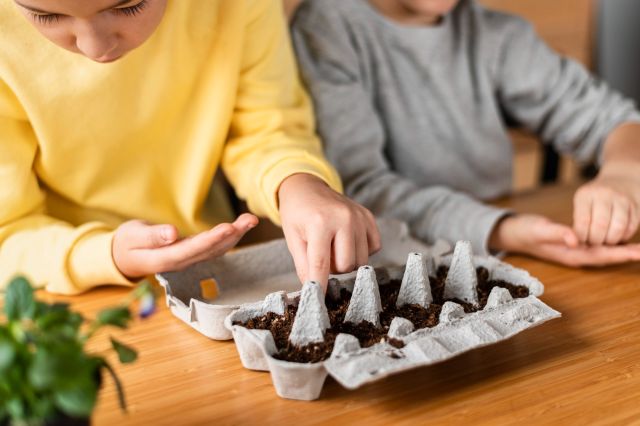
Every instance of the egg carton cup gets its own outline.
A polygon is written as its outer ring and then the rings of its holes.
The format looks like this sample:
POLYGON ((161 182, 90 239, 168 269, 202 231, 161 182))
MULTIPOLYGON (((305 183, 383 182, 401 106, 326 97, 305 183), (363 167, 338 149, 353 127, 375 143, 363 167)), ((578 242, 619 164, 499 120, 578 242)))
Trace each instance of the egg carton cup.
POLYGON ((367 321, 378 327, 381 308, 379 286, 386 285, 392 280, 402 280, 396 306, 408 303, 427 307, 432 301, 429 279, 442 264, 450 268, 445 281, 444 295, 446 299, 454 298, 478 306, 476 267, 485 267, 489 272, 489 279, 525 286, 529 289, 529 297, 513 299, 507 289, 494 287, 483 310, 467 314, 461 305, 448 301, 443 305, 437 326, 415 330, 412 322, 400 317, 394 318, 389 328, 388 337, 401 340, 405 346, 397 349, 384 340, 368 348, 361 348, 357 338, 348 334, 338 334, 332 353, 327 360, 316 363, 299 363, 280 360, 275 357, 277 350, 271 331, 250 329, 238 324, 271 312, 282 316, 290 304, 298 307, 289 338, 289 342, 299 347, 324 341, 324 333, 330 326, 321 285, 313 282, 305 283, 302 291, 291 293, 283 291, 271 293, 262 301, 242 305, 225 319, 225 326, 232 332, 243 366, 252 370, 270 371, 273 384, 278 395, 284 398, 300 400, 313 400, 319 398, 325 380, 328 374, 347 389, 355 389, 363 385, 400 372, 441 362, 473 349, 496 343, 561 315, 538 299, 544 290, 543 285, 528 273, 491 257, 472 256, 470 242, 458 242, 452 255, 443 256, 416 252, 409 254, 406 265, 377 268, 370 266, 361 267, 357 273, 330 279, 328 290, 331 297, 338 297, 342 288, 353 293, 344 320, 356 323, 367 321))
MULTIPOLYGON (((157 280, 164 289, 166 302, 172 314, 205 336, 215 340, 228 340, 232 338, 232 332, 224 326, 224 320, 232 312, 244 304, 264 299, 267 295, 278 291, 293 292, 300 290, 301 285, 295 270, 294 264, 284 238, 233 251, 219 258, 199 263, 181 271, 156 274, 157 280), (203 284, 216 286, 218 295, 213 299, 207 299, 203 290, 203 284)), ((398 269, 405 261, 406 253, 414 251, 424 253, 437 257, 452 250, 447 242, 440 241, 429 247, 410 237, 406 224, 392 219, 378 219, 378 225, 383 243, 382 250, 370 258, 370 264, 376 267, 389 267, 398 269)), ((331 276, 345 282, 355 279, 355 274, 331 276)))

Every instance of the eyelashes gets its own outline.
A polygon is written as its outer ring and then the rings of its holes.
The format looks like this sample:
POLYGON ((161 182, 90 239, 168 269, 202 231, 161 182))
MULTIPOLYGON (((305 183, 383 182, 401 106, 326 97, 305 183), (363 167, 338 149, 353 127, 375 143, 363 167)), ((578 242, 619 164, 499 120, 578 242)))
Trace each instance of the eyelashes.
MULTIPOLYGON (((114 14, 128 17, 132 17, 137 15, 141 13, 148 5, 148 0, 141 0, 140 2, 131 6, 120 8, 115 8, 108 11, 114 14)), ((53 24, 58 22, 65 15, 55 14, 40 14, 29 11, 29 13, 34 21, 40 24, 45 25, 53 24)))
POLYGON ((60 15, 56 14, 38 14, 31 12, 29 12, 33 19, 40 24, 45 24, 43 25, 49 24, 56 23, 60 20, 60 15))
POLYGON ((126 16, 130 16, 129 17, 137 15, 143 11, 148 5, 148 0, 143 0, 138 3, 134 5, 128 7, 120 8, 113 9, 112 12, 126 16))

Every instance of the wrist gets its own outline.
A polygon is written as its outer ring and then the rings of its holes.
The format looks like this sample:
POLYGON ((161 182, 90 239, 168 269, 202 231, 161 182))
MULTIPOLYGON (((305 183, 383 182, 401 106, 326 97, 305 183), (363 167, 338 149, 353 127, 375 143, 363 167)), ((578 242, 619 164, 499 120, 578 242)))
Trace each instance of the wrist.
POLYGON ((314 175, 303 173, 296 173, 285 178, 281 183, 277 192, 279 202, 284 198, 285 198, 287 193, 294 192, 300 189, 307 191, 313 186, 320 185, 324 187, 329 188, 328 184, 314 175))
POLYGON ((501 252, 511 252, 516 250, 517 243, 516 245, 513 232, 514 224, 517 219, 517 215, 511 214, 503 217, 496 223, 491 232, 488 242, 488 247, 490 251, 501 252))
POLYGON ((618 159, 614 160, 609 160, 602 165, 595 180, 610 178, 628 178, 640 180, 640 162, 632 159, 618 159))
POLYGON ((625 122, 613 129, 607 137, 604 143, 602 155, 602 168, 605 168, 614 163, 626 164, 631 166, 640 164, 640 151, 636 148, 640 137, 640 123, 636 122, 625 122))

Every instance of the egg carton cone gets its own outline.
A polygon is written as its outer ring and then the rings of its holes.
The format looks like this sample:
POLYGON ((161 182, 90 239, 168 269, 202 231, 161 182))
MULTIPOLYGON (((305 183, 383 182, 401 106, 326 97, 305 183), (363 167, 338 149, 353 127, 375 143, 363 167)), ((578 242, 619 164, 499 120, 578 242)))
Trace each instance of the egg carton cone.
MULTIPOLYGON (((281 295, 299 291, 301 287, 291 256, 283 239, 276 240, 233 251, 219 258, 199 263, 179 272, 169 272, 155 275, 164 290, 167 306, 176 317, 207 337, 217 340, 227 340, 232 338, 232 334, 224 325, 224 319, 241 305, 262 300, 268 295, 275 298, 266 309, 277 311, 284 309, 279 303, 284 303, 281 295), (214 298, 207 294, 207 288, 213 288, 214 298)), ((450 251, 452 246, 442 240, 429 247, 410 236, 406 224, 390 219, 379 219, 378 224, 383 244, 382 250, 370 258, 370 265, 389 279, 402 276, 406 260, 405 254, 409 252, 418 252, 429 254, 429 258, 436 258, 450 251)), ((338 284, 331 287, 331 291, 338 291, 342 288, 352 289, 356 278, 356 273, 332 276, 331 281, 338 284)))
MULTIPOLYGON (((275 295, 270 295, 262 302, 242 305, 225 319, 225 326, 232 332, 243 365, 248 369, 269 371, 277 394, 283 398, 301 400, 318 400, 327 376, 331 376, 347 389, 356 389, 363 385, 400 372, 441 362, 473 349, 496 343, 561 315, 537 298, 544 292, 544 286, 527 272, 490 257, 473 256, 468 242, 458 242, 452 255, 437 256, 416 252, 409 254, 405 267, 360 267, 356 274, 333 278, 329 283, 329 297, 336 297, 343 288, 352 293, 345 320, 356 323, 363 321, 380 326, 380 286, 387 285, 392 280, 401 280, 397 304, 418 304, 424 307, 433 301, 429 284, 429 269, 444 265, 449 268, 444 287, 445 298, 457 299, 478 306, 476 267, 487 268, 489 278, 528 287, 529 297, 513 299, 508 289, 493 287, 483 309, 467 314, 460 304, 450 301, 443 303, 436 327, 416 329, 411 321, 401 317, 393 318, 386 336, 402 341, 405 347, 397 348, 384 339, 370 347, 362 348, 356 337, 342 333, 337 335, 330 358, 316 363, 298 363, 277 359, 278 350, 270 331, 245 328, 243 324, 273 308, 275 295)), ((284 294, 278 292, 278 312, 284 311, 283 305, 297 305, 297 310, 288 343, 299 347, 323 341, 322 333, 330 327, 319 284, 310 282, 304 285, 302 291, 284 294)))

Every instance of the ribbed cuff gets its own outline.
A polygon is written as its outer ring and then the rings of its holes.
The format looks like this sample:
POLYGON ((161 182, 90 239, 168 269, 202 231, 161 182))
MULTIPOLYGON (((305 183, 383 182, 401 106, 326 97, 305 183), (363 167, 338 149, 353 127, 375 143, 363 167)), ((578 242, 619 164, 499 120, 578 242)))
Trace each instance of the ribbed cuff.
POLYGON ((94 230, 85 234, 78 239, 69 253, 67 260, 69 277, 79 293, 97 285, 109 284, 124 285, 129 286, 135 284, 123 275, 116 266, 112 256, 112 244, 114 232, 102 230, 94 230))
POLYGON ((315 176, 325 182, 333 189, 338 192, 342 192, 342 185, 339 177, 337 173, 328 163, 310 155, 284 159, 278 162, 267 171, 263 177, 261 183, 261 188, 265 204, 267 208, 266 214, 274 223, 280 225, 280 217, 278 207, 278 190, 281 184, 286 178, 295 174, 303 173, 315 176))

